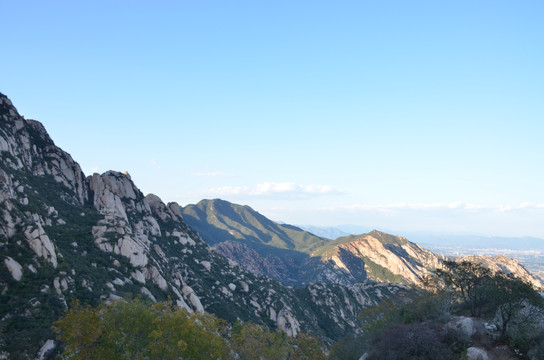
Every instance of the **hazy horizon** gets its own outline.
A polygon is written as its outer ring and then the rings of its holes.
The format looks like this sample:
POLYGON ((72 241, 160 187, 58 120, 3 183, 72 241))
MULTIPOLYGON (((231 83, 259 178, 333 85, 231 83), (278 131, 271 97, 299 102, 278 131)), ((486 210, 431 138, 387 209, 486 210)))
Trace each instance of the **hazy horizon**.
POLYGON ((543 3, 494 1, 440 3, 425 1, 358 2, 280 1, 269 3, 250 1, 162 1, 152 4, 136 1, 78 3, 28 1, 4 3, 5 18, 1 24, 5 53, 0 62, 4 71, 0 91, 8 96, 23 116, 41 121, 55 142, 78 161, 86 175, 109 170, 128 171, 141 190, 184 205, 212 197, 250 206, 267 217, 293 224, 324 226, 355 224, 374 228, 544 238, 544 169, 541 165, 544 152, 544 105, 543 3))

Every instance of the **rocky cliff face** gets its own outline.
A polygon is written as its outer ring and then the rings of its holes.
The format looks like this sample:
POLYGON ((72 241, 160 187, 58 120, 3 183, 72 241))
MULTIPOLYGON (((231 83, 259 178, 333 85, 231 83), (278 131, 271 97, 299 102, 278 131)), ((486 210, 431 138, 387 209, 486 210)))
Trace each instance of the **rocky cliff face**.
POLYGON ((185 218, 217 252, 235 261, 248 270, 271 277, 288 285, 298 287, 317 282, 325 282, 350 286, 363 281, 387 281, 421 286, 421 278, 441 265, 441 257, 405 239, 376 231, 358 236, 348 236, 334 241, 321 238, 293 226, 275 223, 248 207, 217 200, 203 200, 195 205, 189 205, 182 209, 185 218))
POLYGON ((110 171, 86 177, 71 156, 56 146, 40 123, 22 118, 8 99, 0 93, 0 358, 50 358, 58 349, 50 326, 75 299, 91 305, 124 297, 140 295, 155 301, 170 299, 190 311, 208 311, 231 322, 238 320, 251 321, 282 329, 294 337, 300 330, 324 335, 327 340, 335 339, 359 330, 356 315, 360 309, 375 304, 383 298, 396 297, 408 291, 401 286, 373 284, 348 288, 337 285, 319 284, 295 290, 267 277, 256 275, 214 251, 184 221, 177 203, 164 203, 155 195, 144 196, 127 173, 110 171))
MULTIPOLYGON (((226 201, 216 199, 202 201, 195 205, 189 205, 181 210, 185 218, 217 252, 234 261, 251 272, 268 276, 290 286, 300 287, 319 282, 352 286, 358 283, 367 281, 399 283, 414 286, 421 286, 425 277, 441 267, 445 258, 409 241, 405 238, 375 231, 366 234, 345 236, 334 241, 321 238, 295 227, 276 223, 266 218, 249 207, 233 204, 226 201)), ((540 287, 540 281, 530 274, 516 261, 503 256, 491 258, 487 257, 472 257, 467 260, 484 262, 490 268, 510 273, 540 287)))
POLYGON ((237 262, 244 268, 254 273, 264 275, 288 285, 298 285, 299 282, 296 276, 298 270, 303 263, 302 256, 292 252, 286 251, 286 256, 281 256, 281 250, 279 255, 260 252, 252 248, 241 242, 231 241, 225 241, 217 244, 212 247, 215 251, 232 260, 237 262))
POLYGON ((420 286, 424 277, 436 269, 442 267, 443 257, 421 247, 401 237, 391 235, 377 231, 357 236, 351 236, 339 239, 330 245, 315 252, 315 255, 319 255, 324 261, 328 261, 337 269, 341 269, 347 274, 353 275, 354 279, 360 279, 363 275, 359 273, 364 269, 366 277, 376 281, 395 282, 420 286))
POLYGON ((455 261, 465 261, 478 263, 495 273, 502 272, 506 274, 510 274, 532 285, 535 289, 544 290, 544 283, 532 274, 517 260, 503 255, 499 255, 491 257, 482 255, 470 255, 459 258, 455 261))

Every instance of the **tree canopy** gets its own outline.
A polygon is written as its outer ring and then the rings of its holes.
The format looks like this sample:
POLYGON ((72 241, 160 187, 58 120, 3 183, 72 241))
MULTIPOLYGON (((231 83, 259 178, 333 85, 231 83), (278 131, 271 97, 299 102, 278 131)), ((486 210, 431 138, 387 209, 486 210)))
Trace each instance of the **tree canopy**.
POLYGON ((301 333, 294 339, 281 330, 271 331, 266 327, 251 323, 236 323, 231 330, 224 321, 210 314, 191 313, 168 302, 162 303, 150 304, 139 299, 116 301, 110 304, 102 304, 96 307, 84 306, 75 301, 64 316, 54 323, 54 329, 65 346, 63 355, 67 358, 80 360, 117 359, 139 360, 154 359, 168 360, 181 359, 247 359, 274 360, 278 359, 301 360, 317 360, 326 359, 322 344, 314 337, 301 333))

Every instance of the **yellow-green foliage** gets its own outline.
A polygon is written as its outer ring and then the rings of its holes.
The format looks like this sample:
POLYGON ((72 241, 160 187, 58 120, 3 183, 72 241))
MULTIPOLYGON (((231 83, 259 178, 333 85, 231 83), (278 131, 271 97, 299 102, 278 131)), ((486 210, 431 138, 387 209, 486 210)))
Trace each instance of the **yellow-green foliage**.
POLYGON ((281 360, 285 359, 296 360, 324 360, 326 357, 322 350, 323 345, 315 338, 301 332, 296 338, 288 337, 285 332, 278 330, 271 332, 266 328, 252 323, 236 323, 231 336, 231 345, 234 352, 238 354, 240 360, 252 360, 256 359, 265 360, 281 360))
POLYGON ((64 355, 71 359, 210 359, 227 359, 229 354, 226 342, 221 335, 225 328, 223 322, 212 315, 196 313, 190 314, 185 310, 168 303, 149 305, 140 300, 127 301, 121 300, 108 305, 104 304, 94 308, 75 303, 65 316, 55 322, 54 328, 59 338, 65 345, 64 355))
POLYGON ((65 346, 64 356, 69 359, 87 360, 96 359, 135 359, 227 359, 270 360, 274 359, 309 360, 327 359, 322 350, 323 345, 315 338, 303 333, 294 338, 288 337, 285 332, 278 330, 271 332, 266 328, 252 323, 236 324, 230 333, 224 322, 211 314, 191 313, 170 303, 148 304, 139 299, 129 301, 120 300, 110 304, 103 304, 96 307, 82 306, 78 302, 74 302, 70 310, 54 324, 54 329, 65 346))

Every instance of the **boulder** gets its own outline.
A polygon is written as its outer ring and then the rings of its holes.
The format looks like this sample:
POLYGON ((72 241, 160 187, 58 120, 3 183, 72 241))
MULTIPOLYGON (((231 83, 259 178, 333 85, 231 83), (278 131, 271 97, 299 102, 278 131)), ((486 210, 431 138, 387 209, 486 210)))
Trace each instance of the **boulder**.
POLYGON ((43 360, 48 358, 51 353, 51 351, 55 349, 56 345, 54 340, 48 339, 40 349, 38 353, 37 359, 39 360, 43 360))
POLYGON ((463 335, 468 338, 472 337, 476 332, 476 328, 473 319, 468 317, 456 317, 445 326, 460 332, 463 335))
POLYGON ((29 243, 31 249, 40 257, 42 257, 49 261, 53 266, 55 268, 57 268, 57 256, 53 245, 49 238, 45 233, 41 225, 37 223, 35 228, 28 227, 24 233, 25 236, 29 243))
POLYGON ((480 348, 475 347, 471 347, 467 349, 467 355, 466 359, 469 360, 490 360, 486 351, 480 348))
POLYGON ((21 280, 23 274, 22 271, 22 266, 15 260, 10 257, 7 257, 4 261, 4 263, 14 279, 14 280, 19 281, 21 280))

